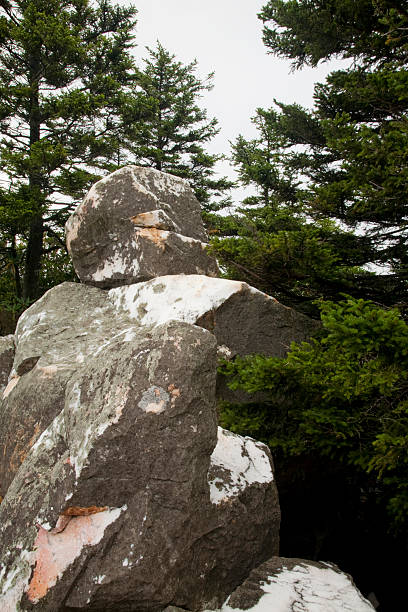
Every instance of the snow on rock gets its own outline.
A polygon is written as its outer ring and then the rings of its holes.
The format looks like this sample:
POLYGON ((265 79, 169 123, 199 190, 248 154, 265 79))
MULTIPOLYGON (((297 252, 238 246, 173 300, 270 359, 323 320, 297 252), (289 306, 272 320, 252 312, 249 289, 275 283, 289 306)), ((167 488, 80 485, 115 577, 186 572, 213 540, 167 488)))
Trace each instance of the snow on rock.
POLYGON ((274 479, 269 451, 265 445, 248 437, 243 437, 218 427, 218 437, 217 444, 212 454, 209 472, 210 497, 212 504, 218 504, 238 495, 249 486, 256 483, 261 484, 271 483, 274 479))
POLYGON ((369 612, 375 609, 361 594, 352 581, 349 575, 343 573, 333 564, 285 558, 274 557, 251 572, 246 581, 232 593, 221 608, 220 612, 275 612, 369 612))
POLYGON ((243 282, 210 277, 198 274, 179 274, 159 277, 149 281, 111 289, 108 293, 109 299, 118 313, 123 312, 134 322, 141 325, 158 325, 171 320, 176 320, 198 325, 208 330, 216 336, 219 345, 224 347, 225 356, 244 355, 252 353, 260 353, 276 356, 285 356, 292 341, 302 341, 308 339, 319 323, 280 304, 273 298, 251 287, 243 282))

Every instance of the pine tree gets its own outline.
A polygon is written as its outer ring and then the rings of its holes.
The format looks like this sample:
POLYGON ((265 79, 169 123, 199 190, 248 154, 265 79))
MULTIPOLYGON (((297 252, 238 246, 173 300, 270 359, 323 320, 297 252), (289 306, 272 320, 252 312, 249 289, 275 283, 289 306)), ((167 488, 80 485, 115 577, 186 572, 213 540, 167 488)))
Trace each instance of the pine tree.
POLYGON ((17 297, 27 301, 35 299, 47 288, 41 277, 42 264, 46 254, 63 248, 61 229, 72 204, 97 177, 101 169, 107 167, 112 153, 117 150, 120 131, 120 112, 133 79, 134 63, 129 53, 136 10, 130 7, 122 8, 105 0, 95 3, 88 0, 3 0, 0 4, 0 156, 3 173, 3 188, 0 194, 1 259, 3 268, 11 271, 17 297))
POLYGON ((310 218, 317 222, 322 218, 330 218, 355 234, 353 251, 359 265, 378 272, 372 276, 357 275, 354 281, 354 294, 389 305, 406 302, 408 271, 407 249, 408 189, 408 120, 407 71, 408 47, 405 26, 408 18, 405 2, 373 0, 353 2, 318 0, 305 2, 272 0, 264 8, 260 16, 265 21, 264 40, 271 53, 291 58, 295 67, 310 65, 335 57, 354 60, 350 67, 332 72, 324 83, 315 87, 315 108, 311 111, 292 105, 278 104, 278 111, 269 115, 269 126, 275 147, 273 163, 283 164, 294 185, 299 184, 298 195, 310 218))
POLYGON ((233 185, 224 177, 216 178, 215 165, 221 156, 208 153, 203 146, 210 142, 219 131, 216 118, 208 119, 206 110, 200 107, 198 102, 203 92, 212 89, 212 73, 203 80, 196 75, 197 61, 184 65, 158 43, 156 49, 148 49, 148 57, 144 61, 144 69, 137 71, 137 87, 132 104, 127 109, 124 120, 129 128, 128 143, 129 155, 128 159, 139 165, 148 166, 188 179, 204 210, 212 210, 217 207, 213 199, 220 196, 233 185))
MULTIPOLYGON (((343 292, 358 292, 362 281, 372 276, 360 267, 365 261, 360 237, 339 227, 330 219, 322 218, 311 219, 308 208, 305 204, 306 187, 298 165, 294 168, 287 150, 290 140, 287 135, 288 121, 283 129, 277 129, 281 118, 278 111, 258 109, 253 121, 257 128, 258 137, 248 141, 240 135, 232 146, 232 160, 236 168, 241 183, 255 191, 255 195, 247 197, 232 216, 218 219, 219 235, 211 239, 212 251, 218 258, 229 277, 245 281, 274 296, 285 304, 312 315, 318 315, 318 309, 313 303, 317 298, 335 299, 343 292)), ((315 120, 308 123, 309 138, 319 142, 323 139, 319 123, 315 120)), ((306 127, 299 124, 294 131, 298 134, 306 127)), ((298 114, 304 119, 301 109, 296 109, 298 114)))

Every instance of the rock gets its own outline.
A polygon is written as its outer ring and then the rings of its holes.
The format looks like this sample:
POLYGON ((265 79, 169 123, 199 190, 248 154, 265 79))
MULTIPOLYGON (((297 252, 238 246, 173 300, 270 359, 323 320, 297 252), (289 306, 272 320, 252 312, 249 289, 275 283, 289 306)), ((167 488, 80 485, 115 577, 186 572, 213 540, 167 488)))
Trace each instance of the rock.
MULTIPOLYGON (((28 451, 13 480, 0 507, 1 536, 0 541, 0 609, 11 612, 20 604, 25 608, 53 612, 75 609, 126 611, 133 608, 159 611, 169 605, 197 610, 207 605, 219 605, 251 568, 278 549, 279 508, 269 452, 260 444, 220 431, 218 442, 215 412, 215 378, 216 340, 210 332, 193 325, 175 321, 155 326, 132 329, 126 342, 123 336, 111 335, 93 357, 87 356, 67 382, 61 408, 28 451)), ((36 332, 30 313, 18 332, 31 342, 36 332)), ((35 371, 39 366, 41 355, 32 370, 21 377, 34 376, 25 394, 35 394, 35 371)), ((44 355, 54 351, 48 345, 46 327, 37 330, 43 338, 44 355)), ((37 320, 37 325, 46 326, 47 312, 37 320)))
POLYGON ((118 312, 122 311, 134 322, 141 325, 156 325, 171 320, 183 321, 198 325, 214 333, 218 343, 229 356, 244 355, 257 352, 281 357, 286 354, 292 341, 304 341, 319 328, 319 323, 281 304, 273 298, 251 287, 244 282, 213 278, 201 275, 172 275, 158 278, 145 282, 109 290, 109 298, 118 312))
POLYGON ((124 316, 119 318, 102 290, 74 283, 64 283, 47 292, 44 296, 23 313, 18 323, 15 336, 16 349, 14 363, 8 385, 4 391, 0 416, 0 495, 4 496, 10 483, 30 448, 62 409, 66 385, 73 374, 81 370, 92 356, 103 350, 104 345, 116 336, 126 343, 132 338, 136 326, 124 316))
POLYGON ((70 217, 66 226, 67 245, 77 273, 82 282, 98 287, 109 288, 141 281, 168 274, 206 274, 210 276, 218 276, 217 263, 206 252, 206 236, 200 215, 200 206, 186 180, 148 168, 129 166, 115 172, 94 185, 83 202, 70 217))
MULTIPOLYGON (((320 327, 320 323, 284 306, 271 297, 257 290, 243 282, 212 278, 200 275, 171 275, 157 278, 147 282, 109 290, 109 297, 119 312, 122 311, 136 323, 144 325, 158 324, 172 319, 189 322, 206 328, 216 336, 219 349, 219 357, 233 358, 236 354, 243 356, 253 353, 259 353, 280 357, 286 355, 291 343, 305 341, 320 327)), ((234 402, 254 401, 254 396, 250 396, 244 392, 230 390, 224 376, 219 374, 217 384, 217 395, 219 399, 234 402)), ((255 399, 262 400, 262 396, 258 394, 255 399)))
POLYGON ((253 571, 245 582, 233 592, 221 608, 221 612, 244 610, 250 612, 291 612, 295 610, 301 612, 368 612, 374 610, 369 601, 364 598, 355 586, 350 576, 340 571, 338 567, 333 564, 294 559, 274 557, 253 571))
POLYGON ((9 335, 0 337, 0 399, 6 386, 8 382, 8 378, 12 369, 14 357, 15 350, 14 339, 14 335, 9 335))

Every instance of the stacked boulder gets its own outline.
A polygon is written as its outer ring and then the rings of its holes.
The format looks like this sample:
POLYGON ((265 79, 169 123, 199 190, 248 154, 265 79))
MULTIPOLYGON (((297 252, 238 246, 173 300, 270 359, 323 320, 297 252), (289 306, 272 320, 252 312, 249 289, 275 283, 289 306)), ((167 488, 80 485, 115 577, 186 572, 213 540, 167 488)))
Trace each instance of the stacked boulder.
MULTIPOLYGON (((283 356, 292 342, 308 338, 317 324, 243 283, 217 278, 217 264, 206 251, 199 206, 185 180, 130 165, 97 182, 67 223, 67 245, 82 284, 65 283, 50 290, 21 316, 14 336, 0 340, 0 385, 4 388, 0 412, 0 549, 0 609, 4 612, 22 610, 111 612, 224 609, 239 608, 239 589, 247 589, 247 580, 278 582, 296 567, 282 564, 278 557, 280 511, 271 455, 263 444, 218 428, 216 420, 216 396, 224 393, 216 375, 217 353, 233 356, 257 352, 283 356), (254 579, 249 573, 260 565, 254 579)), ((342 607, 297 608, 307 610, 372 610, 345 575, 330 567, 342 579, 332 580, 327 602, 335 591, 342 607), (347 582, 347 597, 340 594, 347 582)), ((298 591, 293 585, 284 606, 269 597, 267 609, 262 603, 263 587, 249 588, 261 595, 244 609, 292 610, 298 591)), ((308 584, 316 591, 314 571, 328 572, 328 567, 312 567, 308 584)), ((307 585, 299 596, 304 599, 307 585)))

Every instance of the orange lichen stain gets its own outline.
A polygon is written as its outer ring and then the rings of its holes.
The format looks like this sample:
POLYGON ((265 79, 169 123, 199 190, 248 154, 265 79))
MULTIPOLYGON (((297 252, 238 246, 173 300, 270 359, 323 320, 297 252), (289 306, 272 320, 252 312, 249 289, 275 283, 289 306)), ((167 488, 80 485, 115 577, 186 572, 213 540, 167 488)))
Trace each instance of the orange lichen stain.
POLYGON ((85 507, 73 506, 64 510, 62 513, 63 516, 88 516, 102 512, 108 511, 108 506, 100 507, 95 506, 85 507))
POLYGON ((27 592, 27 596, 30 602, 36 603, 45 596, 50 588, 55 585, 58 579, 69 565, 80 555, 84 547, 95 545, 102 539, 105 528, 118 517, 110 511, 100 512, 86 516, 76 516, 71 519, 66 527, 62 532, 52 534, 40 526, 35 543, 35 568, 27 592))
POLYGON ((159 229, 166 229, 160 222, 157 217, 157 213, 151 212, 144 212, 146 213, 141 213, 137 215, 130 218, 131 222, 137 226, 154 228, 159 229), (162 227, 159 226, 162 225, 162 227))
POLYGON ((170 384, 168 387, 168 391, 170 392, 171 398, 171 402, 173 406, 175 402, 178 397, 180 397, 180 390, 174 384, 170 384))
POLYGON ((166 240, 168 235, 167 231, 160 230, 156 228, 143 228, 139 229, 137 233, 141 236, 151 241, 162 250, 164 250, 166 240))
POLYGON ((55 527, 50 530, 49 533, 54 534, 61 533, 66 528, 72 517, 77 516, 88 516, 102 512, 107 511, 108 507, 107 506, 101 507, 94 506, 86 507, 82 507, 74 506, 66 509, 60 514, 55 527))
POLYGON ((44 366, 38 366, 39 377, 43 378, 48 379, 52 378, 55 374, 57 374, 59 370, 62 370, 67 368, 67 364, 50 364, 52 365, 44 366))
POLYGON ((28 442, 27 446, 28 446, 27 452, 24 454, 26 455, 28 451, 34 444, 38 438, 39 435, 41 430, 40 424, 37 422, 34 427, 34 432, 32 436, 28 442))

